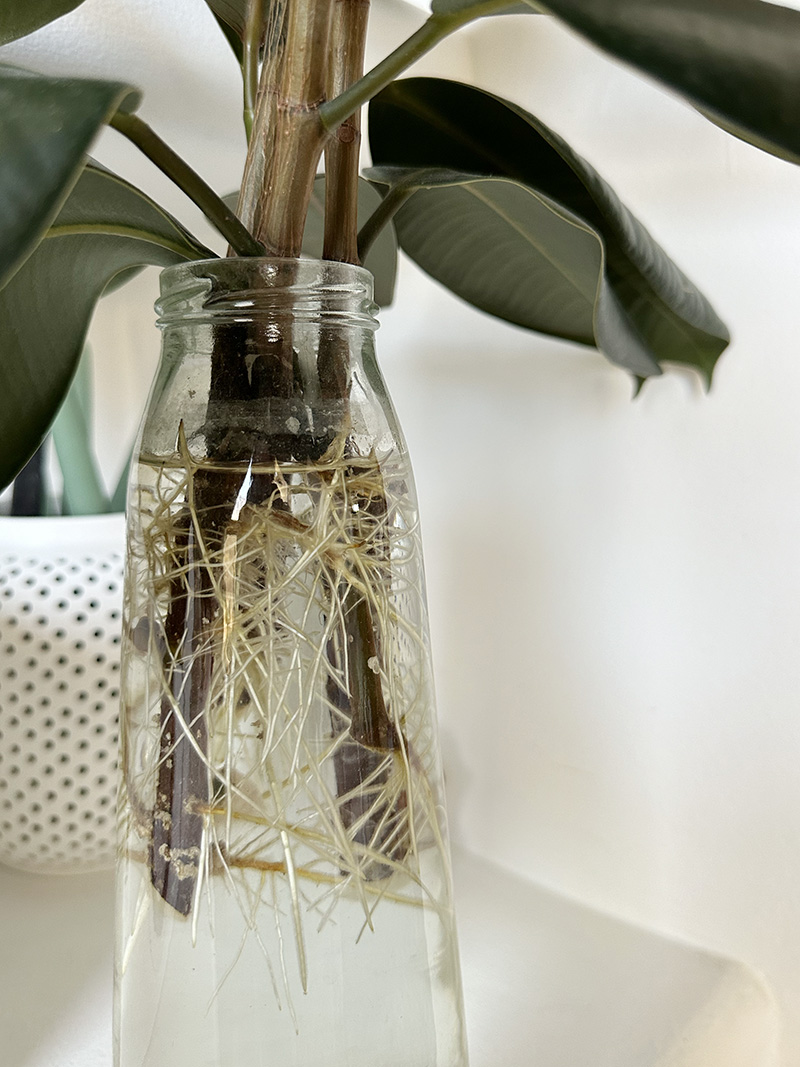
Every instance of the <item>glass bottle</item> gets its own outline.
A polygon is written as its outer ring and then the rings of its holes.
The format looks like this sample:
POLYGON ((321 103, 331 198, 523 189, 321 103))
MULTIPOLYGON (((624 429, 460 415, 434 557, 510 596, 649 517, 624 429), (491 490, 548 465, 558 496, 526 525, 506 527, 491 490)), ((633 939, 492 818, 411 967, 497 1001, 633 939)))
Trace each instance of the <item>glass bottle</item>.
POLYGON ((360 267, 312 260, 221 259, 180 265, 163 272, 159 310, 164 346, 131 478, 123 647, 123 696, 115 1017, 115 1065, 125 1067, 466 1067, 463 1011, 436 727, 417 507, 407 451, 373 354, 372 277, 360 267))

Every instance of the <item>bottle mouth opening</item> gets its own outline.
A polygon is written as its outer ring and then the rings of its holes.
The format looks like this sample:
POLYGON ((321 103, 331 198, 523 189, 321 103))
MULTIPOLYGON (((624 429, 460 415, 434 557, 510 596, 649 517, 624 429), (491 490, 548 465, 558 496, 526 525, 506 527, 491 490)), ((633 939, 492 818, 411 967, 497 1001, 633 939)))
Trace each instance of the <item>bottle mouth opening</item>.
POLYGON ((313 259, 245 258, 230 257, 184 263, 165 269, 161 275, 161 294, 155 306, 158 314, 157 324, 160 328, 187 322, 219 324, 253 322, 279 318, 345 327, 377 328, 377 307, 373 301, 373 281, 371 273, 364 268, 346 263, 313 259))

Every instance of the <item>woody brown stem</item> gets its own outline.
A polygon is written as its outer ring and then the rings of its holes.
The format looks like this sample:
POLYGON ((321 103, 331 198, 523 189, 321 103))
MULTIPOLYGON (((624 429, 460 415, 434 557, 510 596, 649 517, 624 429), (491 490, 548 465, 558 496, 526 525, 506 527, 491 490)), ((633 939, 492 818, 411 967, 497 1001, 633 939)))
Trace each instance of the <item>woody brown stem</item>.
POLYGON ((332 0, 286 0, 287 6, 283 11, 283 0, 275 0, 272 20, 275 24, 274 47, 264 63, 240 206, 245 222, 273 256, 296 257, 300 252, 306 215, 317 165, 328 136, 319 119, 319 109, 325 99, 332 0))
MULTIPOLYGON (((376 852, 386 853, 387 860, 402 858, 407 846, 405 799, 403 794, 378 804, 366 782, 388 789, 394 756, 402 744, 385 699, 382 676, 382 652, 378 621, 366 595, 344 587, 331 591, 331 599, 341 602, 341 626, 328 643, 326 653, 332 669, 327 688, 330 705, 349 721, 349 738, 336 749, 334 760, 340 819, 354 841, 376 852), (343 686, 336 679, 347 679, 343 686)), ((360 146, 360 107, 337 128, 325 151, 326 193, 323 258, 358 264, 358 181, 360 146)), ((338 96, 362 76, 370 0, 336 0, 331 31, 332 44, 328 86, 329 97, 338 96)), ((337 358, 341 340, 332 335, 321 348, 318 363, 323 389, 328 380, 347 382, 346 360, 337 358)), ((384 492, 358 501, 357 514, 373 516, 381 532, 388 509, 384 492)), ((361 872, 367 881, 388 877, 392 866, 372 861, 361 872)), ((386 535, 379 532, 374 549, 379 552, 386 535)))
MULTIPOLYGON (((280 78, 286 42, 287 0, 270 0, 264 48, 264 58, 255 100, 253 121, 248 142, 248 152, 244 170, 237 212, 246 227, 253 233, 256 213, 263 196, 265 168, 273 154, 276 123, 275 117, 280 78)), ((229 255, 235 254, 229 250, 229 255)))
MULTIPOLYGON (((318 112, 327 94, 339 94, 361 76, 369 3, 359 0, 284 0, 272 0, 267 46, 239 211, 245 223, 273 256, 296 257, 300 254, 306 213, 318 160, 330 136, 323 127, 318 112)), ((368 783, 388 783, 394 756, 402 746, 382 689, 380 626, 366 595, 331 589, 331 600, 342 597, 342 624, 326 651, 337 678, 348 678, 345 688, 333 679, 327 689, 331 707, 349 722, 349 739, 340 746, 334 758, 341 819, 355 841, 376 851, 386 846, 392 859, 406 848, 404 799, 395 797, 388 805, 376 804, 368 783)), ((326 230, 324 258, 357 263, 357 209, 360 132, 358 113, 345 122, 326 156, 326 230)), ((322 397, 347 402, 349 387, 348 341, 337 330, 321 329, 317 367, 322 397)), ((294 384, 292 330, 288 325, 282 333, 282 352, 271 353, 270 366, 287 371, 268 395, 290 395, 294 384)), ((223 393, 226 381, 244 393, 246 386, 231 379, 225 344, 215 344, 216 376, 212 376, 212 393, 223 393)), ((359 512, 373 513, 379 526, 385 519, 385 494, 359 503, 359 512)), ((387 876, 389 865, 371 862, 364 873, 368 881, 387 876)), ((276 442, 270 442, 277 461, 284 459, 276 442)), ((314 451, 309 441, 308 454, 294 459, 312 460, 314 451)))
MULTIPOLYGON (((358 177, 361 136, 361 117, 359 108, 337 128, 325 151, 326 187, 324 258, 357 264, 359 260, 357 243, 358 223, 358 177)), ((361 77, 363 70, 369 7, 369 0, 336 0, 332 18, 330 66, 328 81, 328 98, 338 96, 361 77)))
POLYGON ((209 627, 211 622, 206 570, 198 563, 197 538, 191 519, 187 518, 174 550, 183 570, 172 580, 170 606, 164 623, 165 671, 168 687, 162 699, 160 722, 159 762, 149 858, 152 884, 161 897, 181 914, 187 916, 191 911, 200 867, 203 833, 203 817, 197 812, 209 799, 208 774, 205 755, 207 743, 206 705, 213 665, 212 656, 207 652, 209 627))

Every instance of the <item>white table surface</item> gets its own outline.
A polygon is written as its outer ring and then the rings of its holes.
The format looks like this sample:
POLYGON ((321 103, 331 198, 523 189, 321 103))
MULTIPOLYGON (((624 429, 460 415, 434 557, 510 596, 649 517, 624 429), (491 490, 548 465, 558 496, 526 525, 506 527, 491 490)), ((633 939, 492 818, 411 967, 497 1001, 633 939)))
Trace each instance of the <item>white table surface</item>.
MULTIPOLYGON (((457 898, 472 1067, 772 1067, 778 1063, 778 1022, 771 996, 759 978, 742 965, 672 941, 582 907, 465 853, 456 853, 457 898)), ((0 867, 0 1061, 4 1067, 110 1067, 113 877, 108 873, 60 877, 33 876, 0 867)))

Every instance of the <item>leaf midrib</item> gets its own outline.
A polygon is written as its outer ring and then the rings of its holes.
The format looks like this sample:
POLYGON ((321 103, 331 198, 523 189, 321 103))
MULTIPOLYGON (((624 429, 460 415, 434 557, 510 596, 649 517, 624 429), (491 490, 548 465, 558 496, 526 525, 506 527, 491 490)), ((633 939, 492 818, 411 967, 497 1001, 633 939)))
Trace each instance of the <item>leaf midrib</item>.
MULTIPOLYGON (((463 130, 448 120, 443 121, 440 114, 414 99, 410 101, 406 98, 403 102, 406 109, 429 122, 432 127, 450 135, 457 141, 474 151, 490 163, 505 171, 510 169, 503 157, 491 151, 487 152, 486 147, 469 136, 465 136, 463 130)), ((636 269, 633 273, 634 280, 633 285, 642 297, 646 299, 652 308, 663 319, 672 323, 685 338, 688 346, 696 352, 700 352, 696 339, 689 334, 681 317, 669 308, 645 279, 636 277, 636 269)), ((516 180, 510 176, 506 177, 499 175, 494 176, 494 180, 506 180, 524 188, 539 199, 544 206, 548 206, 526 180, 516 180)), ((541 132, 525 116, 517 111, 518 116, 529 128, 546 141, 541 132)), ((625 260, 638 269, 635 261, 620 245, 619 250, 625 260)), ((587 190, 592 200, 598 208, 602 212, 591 190, 587 190)), ((602 240, 595 230, 588 229, 588 223, 586 232, 594 233, 598 240, 602 240)), ((575 169, 564 159, 565 165, 575 174, 575 169)), ((501 215, 510 225, 514 225, 510 219, 501 215)), ((575 285, 565 274, 565 279, 575 285)), ((550 259, 556 269, 557 265, 550 259)), ((492 176, 486 175, 490 181, 492 176)))
MULTIPOLYGON (((544 260, 550 264, 578 294, 582 299, 588 302, 589 298, 579 286, 575 276, 566 271, 552 256, 548 254, 544 247, 534 239, 533 235, 518 224, 504 211, 476 188, 474 184, 466 184, 460 187, 482 202, 538 252, 544 260)), ((601 244, 600 239, 596 233, 587 226, 580 225, 557 212, 536 193, 518 183, 511 182, 507 179, 494 179, 498 181, 504 181, 520 189, 524 189, 548 211, 566 224, 582 231, 597 240, 601 244)))
POLYGON ((193 256, 189 254, 186 245, 132 226, 101 222, 92 224, 83 223, 77 224, 58 224, 50 227, 43 239, 44 240, 66 236, 97 235, 123 237, 136 239, 146 243, 153 244, 176 253, 186 260, 191 261, 193 256))

